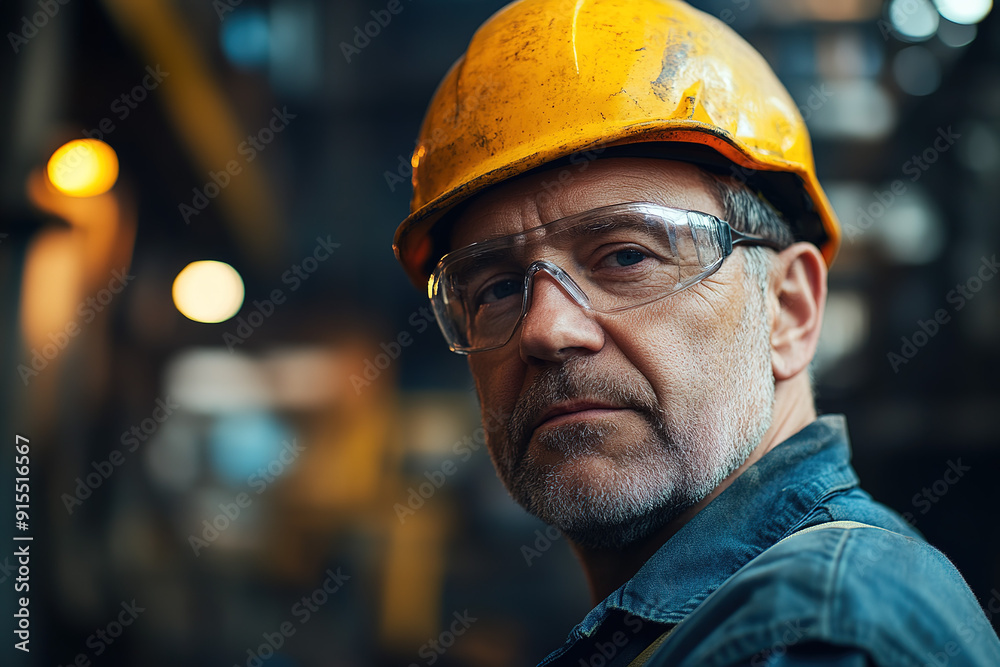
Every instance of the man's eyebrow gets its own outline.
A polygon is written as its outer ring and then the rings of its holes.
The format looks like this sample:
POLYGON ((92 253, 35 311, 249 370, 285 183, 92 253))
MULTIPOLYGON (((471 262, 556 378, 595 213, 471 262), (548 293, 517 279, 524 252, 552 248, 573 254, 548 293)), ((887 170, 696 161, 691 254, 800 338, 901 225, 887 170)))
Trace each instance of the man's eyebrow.
POLYGON ((516 246, 503 246, 490 250, 490 260, 495 263, 518 263, 523 258, 524 254, 522 245, 516 246))
POLYGON ((549 226, 566 219, 555 220, 525 231, 485 239, 472 245, 479 246, 483 250, 490 252, 491 257, 499 261, 520 261, 523 257, 523 247, 551 235, 555 238, 573 240, 593 234, 618 229, 642 227, 636 224, 635 214, 617 213, 574 223, 569 227, 552 232, 549 226), (505 239, 510 245, 504 244, 505 239))
POLYGON ((473 252, 462 260, 466 262, 471 262, 474 269, 478 270, 482 268, 481 263, 484 259, 484 254, 491 264, 501 264, 506 263, 517 264, 522 261, 524 254, 524 245, 520 244, 512 246, 500 245, 492 247, 488 244, 499 239, 490 239, 473 245, 478 247, 466 246, 466 249, 473 252))
POLYGON ((576 238, 600 232, 623 228, 636 228, 636 219, 634 215, 622 214, 611 215, 606 216, 579 223, 559 233, 565 235, 570 238, 576 238))

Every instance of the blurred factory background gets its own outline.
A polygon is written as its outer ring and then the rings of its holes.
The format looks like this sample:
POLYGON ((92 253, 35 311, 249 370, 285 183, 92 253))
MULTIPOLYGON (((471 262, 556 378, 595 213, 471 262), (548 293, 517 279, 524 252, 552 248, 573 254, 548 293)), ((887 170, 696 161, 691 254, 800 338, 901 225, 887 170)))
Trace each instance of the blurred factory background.
MULTIPOLYGON (((342 0, 24 0, 3 3, 0 120, 0 289, 3 293, 0 438, 30 437, 32 654, 38 665, 474 665, 486 667, 533 664, 557 646, 590 607, 583 578, 566 545, 510 502, 490 467, 466 362, 449 351, 390 251, 392 233, 409 208, 409 160, 421 117, 437 83, 500 0, 342 0)), ((820 177, 846 229, 843 247, 834 269, 817 375, 819 410, 847 413, 862 484, 878 499, 913 516, 918 529, 953 559, 983 603, 1000 592, 1000 537, 994 516, 1000 439, 1000 280, 993 280, 1000 239, 1000 21, 989 0, 702 0, 692 3, 730 24, 764 54, 797 101, 812 131, 820 177)), ((8 547, 0 555, 3 619, 15 611, 8 547)), ((0 462, 4 498, 15 482, 12 455, 0 462)), ((17 533, 9 504, 0 515, 5 535, 17 533)))

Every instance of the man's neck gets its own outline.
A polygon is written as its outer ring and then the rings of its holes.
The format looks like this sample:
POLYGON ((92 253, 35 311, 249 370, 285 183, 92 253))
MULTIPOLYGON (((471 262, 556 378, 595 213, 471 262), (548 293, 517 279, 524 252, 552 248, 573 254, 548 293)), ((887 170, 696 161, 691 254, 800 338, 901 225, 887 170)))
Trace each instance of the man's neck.
POLYGON ((622 549, 590 550, 571 543, 585 571, 593 603, 597 604, 630 579, 657 550, 746 470, 776 446, 792 436, 817 418, 808 381, 803 372, 802 377, 785 383, 779 383, 775 389, 775 406, 771 425, 758 446, 741 466, 721 482, 715 489, 699 502, 687 509, 665 526, 649 537, 622 549), (789 386, 789 382, 805 386, 789 386))

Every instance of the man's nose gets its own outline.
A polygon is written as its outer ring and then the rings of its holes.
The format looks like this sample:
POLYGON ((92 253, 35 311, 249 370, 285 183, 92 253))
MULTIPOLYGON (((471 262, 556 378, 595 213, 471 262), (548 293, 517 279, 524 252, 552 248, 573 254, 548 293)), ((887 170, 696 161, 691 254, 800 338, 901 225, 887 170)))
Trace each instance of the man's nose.
POLYGON ((555 277, 544 271, 538 271, 532 278, 529 288, 531 297, 529 308, 520 326, 519 347, 521 358, 525 363, 554 362, 560 363, 575 355, 597 352, 603 347, 605 334, 603 329, 594 318, 592 313, 575 301, 555 277))

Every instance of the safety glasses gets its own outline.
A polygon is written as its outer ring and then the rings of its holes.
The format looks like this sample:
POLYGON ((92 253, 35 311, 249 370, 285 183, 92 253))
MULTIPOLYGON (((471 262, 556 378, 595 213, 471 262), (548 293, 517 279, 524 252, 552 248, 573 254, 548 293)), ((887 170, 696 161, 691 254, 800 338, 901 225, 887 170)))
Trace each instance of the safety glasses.
POLYGON ((760 245, 780 250, 778 242, 740 233, 724 221, 703 212, 677 209, 646 202, 633 202, 597 208, 518 233, 473 244, 443 256, 430 277, 428 288, 433 311, 451 350, 461 354, 491 350, 507 345, 530 306, 534 275, 543 271, 550 275, 583 310, 613 313, 652 303, 694 285, 718 270, 735 245, 760 245))

